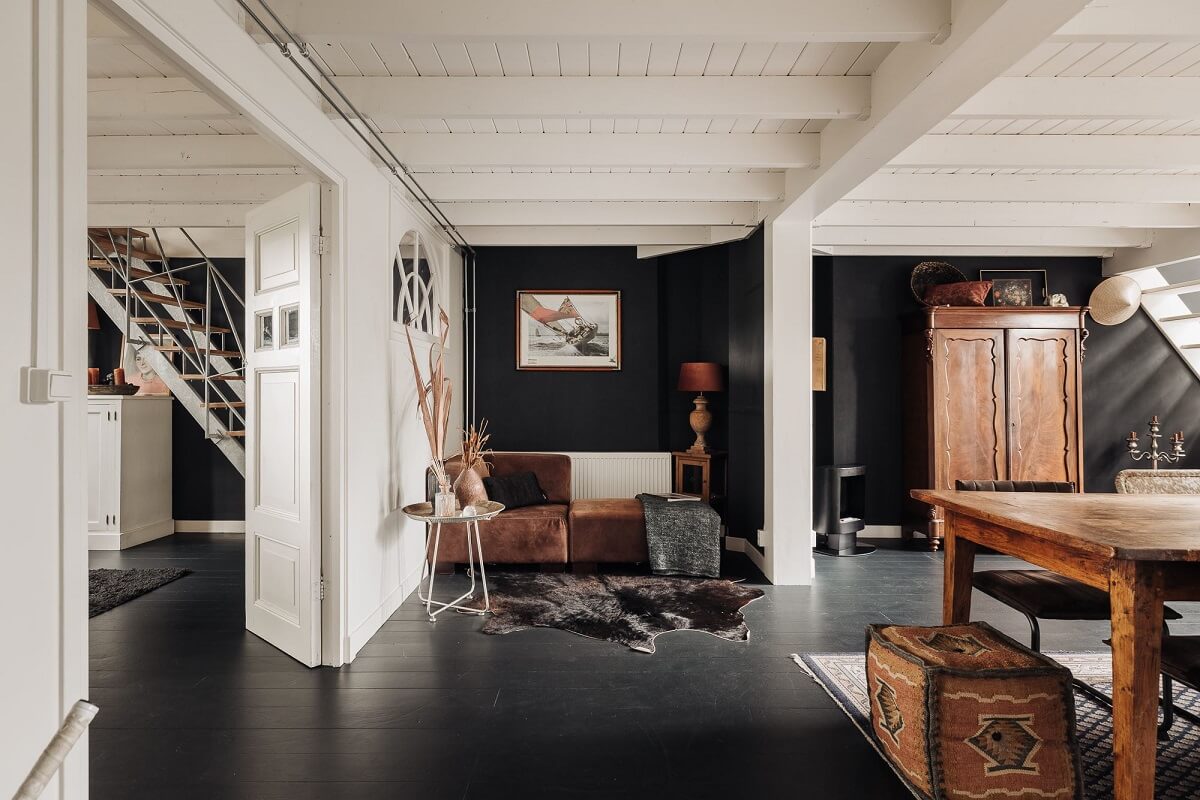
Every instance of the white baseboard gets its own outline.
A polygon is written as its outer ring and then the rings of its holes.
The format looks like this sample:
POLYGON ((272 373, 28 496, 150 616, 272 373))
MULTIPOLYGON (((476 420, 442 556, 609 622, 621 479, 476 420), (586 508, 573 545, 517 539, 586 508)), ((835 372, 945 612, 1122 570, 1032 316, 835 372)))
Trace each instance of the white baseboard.
POLYGON ((902 526, 898 525, 867 525, 863 531, 859 532, 859 537, 864 538, 889 539, 898 539, 902 538, 902 526))
POLYGON ((178 533, 245 533, 245 520, 175 520, 174 531, 178 533))
POLYGON ((166 519, 131 530, 125 531, 101 532, 88 532, 88 550, 122 550, 167 536, 174 532, 174 520, 166 519))
POLYGON ((765 571, 765 561, 763 553, 755 546, 742 537, 726 536, 726 550, 734 552, 741 552, 745 554, 760 571, 765 571))
POLYGON ((354 659, 359 651, 392 615, 409 595, 416 589, 419 583, 421 569, 419 567, 401 580, 397 587, 384 598, 383 602, 358 625, 349 636, 349 662, 354 659))

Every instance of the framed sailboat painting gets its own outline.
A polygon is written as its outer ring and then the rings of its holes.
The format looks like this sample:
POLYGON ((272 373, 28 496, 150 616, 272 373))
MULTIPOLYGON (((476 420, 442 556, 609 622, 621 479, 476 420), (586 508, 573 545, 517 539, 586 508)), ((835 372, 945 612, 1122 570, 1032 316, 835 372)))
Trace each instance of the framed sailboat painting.
POLYGON ((621 369, 621 300, 619 290, 518 290, 516 301, 516 366, 518 370, 596 371, 621 369))

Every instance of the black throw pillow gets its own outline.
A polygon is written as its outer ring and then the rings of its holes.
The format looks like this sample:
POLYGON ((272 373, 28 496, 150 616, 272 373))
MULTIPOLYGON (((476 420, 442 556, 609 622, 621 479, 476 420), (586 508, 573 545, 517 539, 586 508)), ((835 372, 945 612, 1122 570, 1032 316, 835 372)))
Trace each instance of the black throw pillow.
POLYGON ((485 477, 483 481, 489 500, 503 504, 508 510, 528 506, 547 504, 547 498, 534 472, 523 472, 501 477, 485 477))

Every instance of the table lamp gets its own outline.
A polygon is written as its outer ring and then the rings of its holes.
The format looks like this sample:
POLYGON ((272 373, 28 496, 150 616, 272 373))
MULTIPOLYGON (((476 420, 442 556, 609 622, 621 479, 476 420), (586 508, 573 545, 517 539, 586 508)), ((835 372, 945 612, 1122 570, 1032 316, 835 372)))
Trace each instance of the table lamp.
POLYGON ((721 365, 710 362, 686 362, 681 364, 677 387, 679 391, 698 392, 694 400, 694 407, 689 416, 689 423, 696 437, 694 443, 687 450, 691 453, 708 453, 709 449, 705 437, 711 426, 712 414, 708 410, 708 401, 703 392, 723 391, 724 385, 721 365))

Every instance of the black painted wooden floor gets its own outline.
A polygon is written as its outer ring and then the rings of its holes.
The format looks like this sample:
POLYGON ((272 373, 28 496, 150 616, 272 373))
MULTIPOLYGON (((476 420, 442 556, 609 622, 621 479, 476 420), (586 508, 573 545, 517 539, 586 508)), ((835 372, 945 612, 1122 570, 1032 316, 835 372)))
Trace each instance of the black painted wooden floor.
MULTIPOLYGON (((789 653, 858 650, 867 622, 937 623, 940 614, 941 556, 889 549, 858 559, 819 558, 816 587, 765 587, 768 595, 746 609, 752 641, 739 645, 690 631, 658 637, 655 656, 553 630, 532 630, 499 637, 479 635, 474 617, 444 617, 431 627, 415 597, 410 598, 349 666, 339 670, 304 668, 243 629, 242 536, 181 534, 121 552, 92 552, 92 567, 185 566, 195 573, 91 620, 91 699, 102 708, 91 733, 91 787, 94 800, 126 798, 310 800, 526 798, 907 798, 908 794, 841 712, 788 658, 789 653)), ((1046 650, 1101 650, 1107 624, 1048 623, 1043 631, 1046 650)), ((1028 635, 1022 618, 977 593, 976 615, 1023 639, 1028 635)), ((726 574, 756 575, 743 556, 732 556, 726 574)), ((980 568, 1012 563, 998 556, 984 556, 980 568)))

